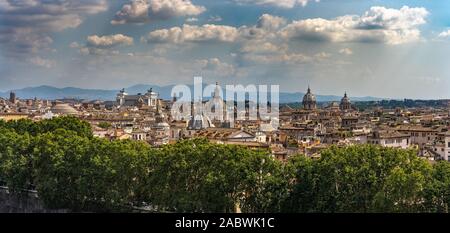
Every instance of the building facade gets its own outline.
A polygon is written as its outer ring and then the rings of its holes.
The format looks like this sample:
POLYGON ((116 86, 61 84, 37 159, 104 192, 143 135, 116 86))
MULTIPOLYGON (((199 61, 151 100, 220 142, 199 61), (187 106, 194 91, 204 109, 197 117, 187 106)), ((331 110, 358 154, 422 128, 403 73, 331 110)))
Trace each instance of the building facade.
POLYGON ((128 107, 136 107, 147 106, 156 109, 158 98, 158 93, 154 92, 153 91, 151 87, 144 95, 140 93, 136 95, 130 95, 124 91, 126 89, 122 89, 117 95, 116 101, 118 106, 123 107, 123 106, 128 107))

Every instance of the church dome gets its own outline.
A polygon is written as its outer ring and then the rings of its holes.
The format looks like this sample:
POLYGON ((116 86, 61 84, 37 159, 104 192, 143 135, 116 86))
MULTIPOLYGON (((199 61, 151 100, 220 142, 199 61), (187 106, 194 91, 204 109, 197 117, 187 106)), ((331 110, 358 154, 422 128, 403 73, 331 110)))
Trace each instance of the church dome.
POLYGON ((312 110, 316 109, 316 96, 312 93, 310 88, 308 87, 307 93, 305 94, 303 98, 303 103, 304 109, 308 110, 312 110))
POLYGON ((192 119, 189 122, 189 128, 192 129, 197 130, 209 128, 213 128, 215 127, 210 118, 203 114, 201 115, 197 115, 192 119))
POLYGON ((161 100, 157 100, 156 108, 157 108, 156 112, 155 117, 156 124, 155 127, 160 128, 165 128, 170 127, 169 125, 166 121, 166 116, 163 112, 161 108, 161 100))
POLYGON ((344 96, 341 100, 341 103, 350 103, 350 99, 348 97, 346 92, 344 96))
POLYGON ((166 122, 158 122, 160 123, 156 123, 155 128, 158 129, 163 129, 170 128, 170 125, 166 122))
POLYGON ((312 94, 310 88, 308 88, 308 90, 306 94, 305 94, 303 98, 303 102, 316 102, 316 98, 314 94, 312 94))
POLYGON ((349 97, 348 98, 347 94, 346 92, 344 96, 341 100, 340 106, 341 110, 350 110, 351 108, 351 103, 349 97))
POLYGON ((335 101, 334 101, 330 103, 328 107, 329 108, 339 108, 339 103, 335 101))
POLYGON ((51 108, 51 112, 54 114, 69 115, 77 115, 78 113, 78 111, 76 110, 68 104, 64 103, 57 103, 51 108))

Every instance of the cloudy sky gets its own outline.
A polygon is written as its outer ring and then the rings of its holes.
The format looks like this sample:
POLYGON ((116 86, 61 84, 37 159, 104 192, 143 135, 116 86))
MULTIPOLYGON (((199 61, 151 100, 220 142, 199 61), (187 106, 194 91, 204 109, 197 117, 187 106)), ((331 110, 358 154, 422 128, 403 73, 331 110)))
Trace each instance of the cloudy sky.
POLYGON ((282 92, 305 91, 308 85, 318 94, 342 94, 346 91, 353 96, 374 96, 396 98, 450 98, 450 1, 434 0, 216 0, 0 0, 0 91, 42 85, 61 87, 69 86, 87 88, 117 89, 137 84, 192 84, 194 76, 202 76, 207 83, 219 82, 223 84, 279 84, 282 92))

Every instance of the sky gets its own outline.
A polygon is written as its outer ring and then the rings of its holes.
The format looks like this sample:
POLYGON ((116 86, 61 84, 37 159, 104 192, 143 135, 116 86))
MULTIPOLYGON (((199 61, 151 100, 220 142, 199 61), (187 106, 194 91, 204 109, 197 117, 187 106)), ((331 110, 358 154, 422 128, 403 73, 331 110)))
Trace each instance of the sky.
POLYGON ((214 0, 5 0, 0 0, 0 91, 43 85, 104 89, 118 89, 138 84, 166 85, 179 84, 193 84, 193 76, 202 76, 205 83, 236 84, 277 84, 282 92, 305 92, 308 84, 316 94, 342 95, 345 91, 351 96, 372 96, 388 98, 439 99, 450 98, 450 1, 437 0, 214 0))

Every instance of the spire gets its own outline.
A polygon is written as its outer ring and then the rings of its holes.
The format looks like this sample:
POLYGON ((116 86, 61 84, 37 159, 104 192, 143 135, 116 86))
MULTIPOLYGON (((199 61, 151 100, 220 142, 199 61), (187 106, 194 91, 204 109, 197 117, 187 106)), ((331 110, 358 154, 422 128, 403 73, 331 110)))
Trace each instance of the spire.
POLYGON ((308 87, 307 93, 311 93, 311 90, 309 84, 308 87))
POLYGON ((156 123, 161 123, 165 122, 166 119, 164 113, 162 111, 161 107, 162 103, 161 105, 161 100, 159 99, 158 98, 156 106, 157 110, 156 115, 155 113, 156 123))
POLYGON ((346 91, 344 97, 347 97, 347 93, 346 91))
POLYGON ((220 96, 220 89, 219 84, 220 83, 216 82, 216 86, 214 92, 213 98, 219 98, 220 96))
POLYGON ((194 105, 195 101, 196 100, 192 99, 191 104, 191 117, 194 118, 195 112, 195 106, 194 105))
POLYGON ((156 102, 156 109, 158 114, 162 113, 161 112, 161 104, 159 98, 156 102))
POLYGON ((173 95, 172 101, 175 102, 177 101, 177 95, 175 92, 173 95))

